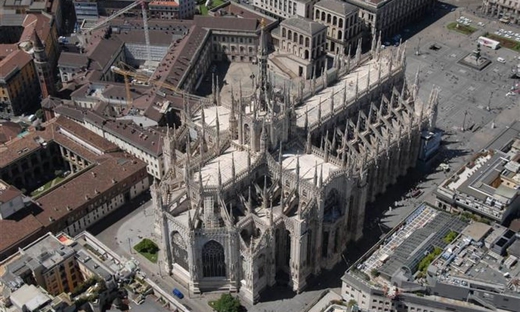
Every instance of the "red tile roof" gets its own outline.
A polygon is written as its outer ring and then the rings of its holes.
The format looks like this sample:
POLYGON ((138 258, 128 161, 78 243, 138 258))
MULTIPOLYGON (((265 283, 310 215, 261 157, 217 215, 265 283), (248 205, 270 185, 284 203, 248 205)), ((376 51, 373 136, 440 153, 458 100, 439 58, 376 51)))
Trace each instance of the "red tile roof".
POLYGON ((29 243, 28 239, 32 236, 38 233, 43 231, 44 227, 33 215, 30 214, 19 220, 0 220, 0 260, 3 254, 10 249, 24 243, 29 243))
POLYGON ((22 128, 23 127, 18 124, 13 122, 8 121, 6 122, 1 122, 0 125, 0 143, 4 143, 12 139, 12 138, 16 138, 18 134, 22 132, 22 128))
POLYGON ((98 165, 76 177, 42 197, 38 198, 37 203, 43 211, 35 216, 44 226, 48 226, 52 223, 65 217, 75 210, 84 206, 89 201, 94 200, 107 195, 108 192, 116 187, 121 187, 118 183, 123 181, 134 175, 141 173, 141 179, 146 176, 146 163, 130 157, 125 158, 121 157, 110 157, 98 165))

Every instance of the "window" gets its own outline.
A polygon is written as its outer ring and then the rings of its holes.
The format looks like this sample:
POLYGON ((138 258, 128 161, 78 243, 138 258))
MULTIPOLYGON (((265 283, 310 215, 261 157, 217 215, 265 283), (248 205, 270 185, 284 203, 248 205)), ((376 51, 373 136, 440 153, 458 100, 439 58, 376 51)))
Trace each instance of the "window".
POLYGON ((222 277, 226 276, 225 265, 224 247, 216 241, 212 240, 205 244, 202 250, 203 277, 222 277))

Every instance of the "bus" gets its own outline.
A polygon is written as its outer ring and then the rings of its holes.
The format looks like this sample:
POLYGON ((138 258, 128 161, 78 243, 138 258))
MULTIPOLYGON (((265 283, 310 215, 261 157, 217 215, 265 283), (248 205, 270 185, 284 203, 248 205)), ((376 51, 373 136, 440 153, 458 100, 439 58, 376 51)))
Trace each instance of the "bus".
POLYGON ((485 46, 491 48, 495 50, 499 48, 500 46, 498 41, 494 40, 482 36, 478 38, 478 42, 480 45, 485 46))

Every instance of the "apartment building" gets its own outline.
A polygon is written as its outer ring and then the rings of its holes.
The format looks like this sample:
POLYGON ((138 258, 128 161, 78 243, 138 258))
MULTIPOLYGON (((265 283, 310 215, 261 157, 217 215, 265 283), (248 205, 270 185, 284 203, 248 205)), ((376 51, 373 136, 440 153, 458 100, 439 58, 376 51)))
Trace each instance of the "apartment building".
POLYGON ((75 257, 75 251, 72 247, 64 245, 51 233, 47 233, 29 245, 21 249, 18 253, 18 259, 13 260, 1 265, 5 270, 0 279, 3 283, 15 282, 39 286, 46 290, 50 295, 56 296, 63 292, 70 292, 84 280, 79 271, 78 264, 75 257))
POLYGON ((359 8, 351 4, 338 0, 322 0, 314 5, 314 21, 327 26, 327 50, 330 52, 335 54, 348 53, 349 47, 353 51, 358 40, 361 35, 361 26, 358 15, 359 15, 359 8))

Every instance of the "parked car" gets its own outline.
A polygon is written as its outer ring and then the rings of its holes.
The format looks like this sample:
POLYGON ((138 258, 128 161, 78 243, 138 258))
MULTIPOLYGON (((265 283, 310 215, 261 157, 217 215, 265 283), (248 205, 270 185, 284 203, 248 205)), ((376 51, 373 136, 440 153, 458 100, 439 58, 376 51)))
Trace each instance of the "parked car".
POLYGON ((173 294, 174 295, 180 299, 183 299, 184 297, 184 296, 181 291, 176 288, 174 288, 172 292, 173 294))

